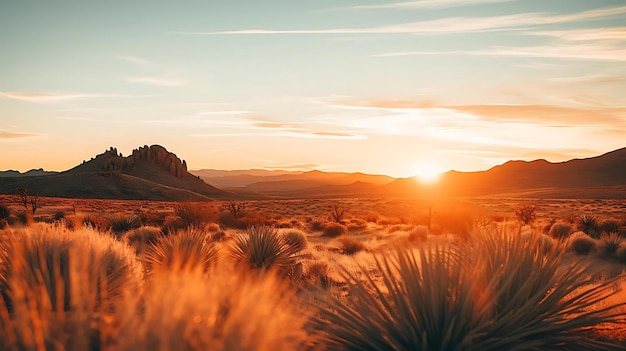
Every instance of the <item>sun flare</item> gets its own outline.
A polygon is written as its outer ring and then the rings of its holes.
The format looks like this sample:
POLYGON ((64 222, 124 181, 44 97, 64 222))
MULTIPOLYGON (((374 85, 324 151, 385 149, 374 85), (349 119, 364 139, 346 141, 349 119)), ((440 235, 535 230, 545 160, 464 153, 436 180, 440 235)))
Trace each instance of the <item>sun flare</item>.
POLYGON ((415 179, 423 183, 430 184, 434 183, 440 178, 442 171, 440 165, 431 161, 419 161, 416 165, 413 171, 415 179))

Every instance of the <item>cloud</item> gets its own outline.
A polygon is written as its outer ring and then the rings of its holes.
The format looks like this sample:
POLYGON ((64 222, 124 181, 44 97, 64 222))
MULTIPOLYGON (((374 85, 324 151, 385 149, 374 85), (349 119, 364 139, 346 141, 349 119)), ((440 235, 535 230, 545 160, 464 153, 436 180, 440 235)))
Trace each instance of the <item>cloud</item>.
POLYGON ((199 35, 265 35, 288 34, 426 34, 461 33, 511 29, 518 27, 573 22, 609 17, 626 13, 626 6, 590 10, 571 14, 559 15, 544 13, 525 13, 487 17, 464 17, 446 18, 424 21, 365 28, 342 28, 320 29, 254 29, 206 32, 176 31, 171 33, 176 34, 199 35))
POLYGON ((2 131, 0 129, 0 139, 15 139, 32 137, 37 136, 37 134, 27 133, 14 132, 2 131))
POLYGON ((154 63, 150 61, 136 56, 124 55, 118 55, 117 58, 124 61, 137 65, 142 66, 149 66, 154 65, 154 63))
POLYGON ((554 37, 562 40, 573 41, 585 41, 608 40, 626 40, 626 27, 611 27, 609 28, 600 28, 578 29, 554 31, 536 31, 526 32, 526 34, 533 35, 554 37))
POLYGON ((45 93, 23 92, 0 92, 0 96, 13 99, 35 103, 49 103, 69 101, 90 98, 121 98, 144 97, 151 97, 156 95, 135 95, 113 94, 87 93, 45 93))
POLYGON ((342 131, 338 131, 318 130, 310 128, 302 124, 296 123, 284 123, 271 121, 263 119, 251 119, 250 122, 252 127, 263 129, 270 129, 278 131, 272 135, 279 136, 297 137, 306 138, 342 139, 366 139, 366 136, 342 131))
POLYGON ((187 84, 187 82, 180 80, 168 78, 156 77, 131 77, 126 79, 126 81, 132 83, 137 83, 150 85, 162 87, 176 87, 183 86, 187 84))
POLYGON ((517 1, 515 0, 475 0, 471 1, 467 0, 423 0, 419 1, 399 2, 385 4, 344 7, 339 9, 395 9, 418 8, 446 8, 477 5, 484 4, 500 3, 504 2, 517 1))

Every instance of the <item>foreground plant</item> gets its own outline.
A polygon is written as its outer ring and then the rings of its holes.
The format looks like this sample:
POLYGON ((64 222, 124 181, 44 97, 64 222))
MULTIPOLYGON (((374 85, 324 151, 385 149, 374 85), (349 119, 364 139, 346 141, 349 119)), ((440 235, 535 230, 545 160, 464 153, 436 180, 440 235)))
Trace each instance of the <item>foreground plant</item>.
POLYGON ((580 263, 562 266, 559 252, 545 249, 539 241, 506 234, 482 233, 460 247, 443 246, 433 249, 408 250, 400 247, 375 261, 380 277, 364 267, 356 274, 345 269, 344 276, 349 283, 348 298, 327 297, 317 302, 319 313, 312 321, 312 327, 321 331, 328 346, 333 349, 354 350, 398 350, 405 349, 428 350, 538 350, 557 349, 580 350, 616 350, 616 345, 592 338, 589 333, 599 323, 618 323, 623 316, 615 311, 625 303, 596 308, 598 304, 614 293, 614 281, 596 283, 586 272, 586 267, 580 263))
POLYGON ((277 270, 289 269, 295 262, 297 258, 297 254, 302 248, 298 242, 290 243, 279 233, 278 229, 268 226, 261 225, 249 227, 244 234, 235 238, 235 242, 231 248, 233 257, 237 265, 246 270, 262 270, 279 269, 277 270))
POLYGON ((161 236, 156 243, 149 245, 146 251, 144 258, 145 265, 148 272, 162 271, 166 270, 175 271, 179 271, 199 269, 206 271, 217 262, 219 251, 215 244, 209 240, 203 232, 193 229, 190 229, 166 236, 161 236))

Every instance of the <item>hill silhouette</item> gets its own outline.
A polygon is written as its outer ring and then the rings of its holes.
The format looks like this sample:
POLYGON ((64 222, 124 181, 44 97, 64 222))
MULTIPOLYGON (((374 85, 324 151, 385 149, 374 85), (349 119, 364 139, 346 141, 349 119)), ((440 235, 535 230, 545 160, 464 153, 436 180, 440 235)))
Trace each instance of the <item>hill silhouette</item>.
POLYGON ((186 163, 160 145, 144 146, 134 150, 131 155, 124 157, 113 147, 101 154, 69 170, 51 175, 23 177, 4 177, 0 182, 0 192, 9 194, 15 193, 18 187, 26 188, 33 194, 44 196, 82 198, 161 200, 200 200, 228 198, 233 195, 211 186, 187 171, 186 163))

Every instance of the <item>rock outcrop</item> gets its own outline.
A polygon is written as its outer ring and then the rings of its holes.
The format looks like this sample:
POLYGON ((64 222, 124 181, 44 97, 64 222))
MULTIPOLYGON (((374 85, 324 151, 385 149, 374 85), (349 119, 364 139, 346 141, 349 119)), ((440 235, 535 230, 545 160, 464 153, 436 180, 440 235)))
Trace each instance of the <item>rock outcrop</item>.
POLYGON ((136 165, 142 162, 147 162, 155 165, 165 170, 175 177, 181 178, 188 173, 186 161, 180 159, 173 153, 168 151, 163 147, 159 145, 146 146, 148 145, 132 150, 131 155, 124 157, 120 154, 118 154, 117 149, 112 147, 99 157, 106 157, 102 170, 110 172, 115 171, 123 171, 136 165))

